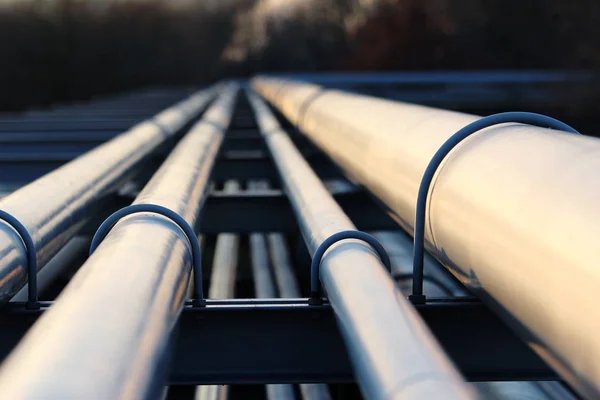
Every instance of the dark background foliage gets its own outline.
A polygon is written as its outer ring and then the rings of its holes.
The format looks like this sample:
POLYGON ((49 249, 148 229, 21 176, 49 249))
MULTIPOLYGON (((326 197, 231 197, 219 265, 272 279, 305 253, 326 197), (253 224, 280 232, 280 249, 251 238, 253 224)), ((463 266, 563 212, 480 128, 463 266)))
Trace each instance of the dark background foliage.
POLYGON ((246 76, 263 71, 340 70, 517 69, 542 68, 596 69, 600 64, 600 3, 596 0, 426 0, 253 0, 190 0, 186 2, 151 0, 20 0, 0 1, 0 110, 16 110, 58 102, 81 100, 97 95, 118 92, 151 85, 201 85, 226 77, 246 76))

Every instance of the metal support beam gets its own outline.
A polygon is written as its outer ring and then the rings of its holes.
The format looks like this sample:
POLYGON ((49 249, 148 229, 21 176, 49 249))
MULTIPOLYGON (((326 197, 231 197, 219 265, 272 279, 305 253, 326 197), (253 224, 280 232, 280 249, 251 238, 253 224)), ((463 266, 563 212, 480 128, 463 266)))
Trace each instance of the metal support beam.
MULTIPOLYGON (((467 139, 449 154, 437 172, 428 195, 425 236, 429 250, 467 286, 508 321, 521 336, 582 395, 592 398, 600 397, 600 338, 594 334, 599 329, 600 309, 590 297, 600 289, 600 276, 598 272, 600 225, 600 180, 596 177, 600 166, 600 140, 521 124, 502 124, 485 130, 467 139)), ((299 130, 307 136, 351 176, 387 204, 407 231, 413 232, 418 188, 426 168, 435 153, 458 130, 477 120, 477 116, 367 97, 296 82, 256 79, 253 86, 298 126, 299 130)))
MULTIPOLYGON (((226 299, 234 297, 239 247, 239 235, 228 233, 221 233, 217 237, 213 262, 211 280, 210 278, 209 298, 214 299, 226 299)), ((228 396, 229 386, 210 385, 212 386, 200 386, 196 389, 195 400, 226 400, 228 396)), ((238 192, 240 189, 239 183, 235 181, 227 181, 224 186, 223 192, 232 194, 238 192)))
MULTIPOLYGON (((76 236, 64 245, 59 251, 46 265, 38 274, 37 289, 42 299, 44 293, 60 276, 65 274, 72 265, 80 256, 82 259, 89 249, 91 238, 86 236, 76 236)), ((28 285, 25 285, 10 301, 22 302, 27 301, 28 291, 28 285)))
MULTIPOLYGON (((424 324, 396 286, 371 247, 362 242, 353 240, 336 243, 324 256, 321 262, 320 277, 335 311, 339 326, 347 346, 357 380, 365 396, 372 399, 407 398, 433 398, 442 395, 447 399, 471 398, 471 393, 424 324)), ((282 180, 282 184, 293 206, 302 233, 310 253, 313 254, 321 243, 337 232, 356 229, 352 223, 339 207, 281 128, 267 106, 257 96, 251 95, 250 100, 255 112, 259 127, 264 136, 282 180)))
MULTIPOLYGON (((94 150, 12 193, 0 201, 0 209, 10 214, 23 224, 34 241, 38 269, 42 268, 78 230, 90 220, 107 195, 119 188, 136 173, 149 154, 177 132, 200 112, 213 97, 213 90, 207 90, 199 93, 162 112, 149 121, 137 125, 128 131, 94 150)), ((12 227, 0 221, 0 304, 7 301, 25 284, 27 267, 26 252, 22 239, 12 227)), ((0 166, 0 181, 4 181, 5 175, 12 172, 0 166)), ((35 164, 28 166, 35 169, 35 164)))
MULTIPOLYGON (((272 233, 268 237, 260 233, 252 233, 250 237, 251 261, 256 298, 276 298, 278 289, 282 297, 301 297, 297 289, 298 285, 289 262, 289 255, 281 233, 272 233), (273 255, 272 259, 273 269, 269 260, 269 254, 273 255), (277 287, 273 276, 273 271, 277 277, 277 287)), ((322 384, 305 384, 300 385, 303 400, 331 400, 327 386, 322 384)), ((267 386, 267 396, 269 400, 295 400, 295 393, 292 385, 273 384, 267 386)), ((269 187, 266 182, 249 182, 249 190, 263 190, 269 187)))
MULTIPOLYGON (((208 197, 200 219, 200 231, 204 234, 216 234, 222 232, 242 233, 247 234, 254 232, 297 232, 297 225, 292 208, 287 197, 279 190, 266 189, 249 192, 232 193, 214 192, 208 197)), ((397 229, 397 223, 364 192, 360 190, 340 191, 333 194, 334 199, 360 230, 376 230, 397 229)))
MULTIPOLYGON (((224 181, 229 179, 236 180, 277 180, 277 174, 272 161, 266 152, 259 151, 252 151, 248 152, 231 152, 225 153, 218 159, 217 164, 214 170, 212 179, 219 181, 224 181)), ((343 176, 338 168, 328 159, 320 153, 306 154, 306 158, 321 179, 329 179, 342 178, 343 176)))
MULTIPOLYGON (((81 399, 104 398, 155 398, 162 392, 174 330, 185 301, 193 261, 190 240, 173 220, 148 212, 124 216, 112 229, 62 292, 53 306, 33 327, 0 368, 0 398, 77 398, 81 399)), ((238 87, 233 84, 224 88, 218 99, 183 139, 137 197, 134 204, 151 204, 166 207, 193 226, 209 184, 209 175, 230 120, 238 87)))
MULTIPOLYGON (((207 306, 202 308, 185 306, 180 320, 168 380, 169 384, 201 385, 210 384, 254 384, 323 382, 330 383, 354 381, 354 376, 343 340, 338 329, 333 311, 330 306, 308 306, 306 299, 245 300, 237 299, 222 301, 207 300, 207 306)), ((492 312, 478 302, 438 301, 430 300, 428 304, 416 308, 418 313, 466 378, 471 381, 556 380, 557 374, 549 368, 492 312)), ((4 359, 41 314, 48 311, 49 303, 38 310, 27 310, 22 303, 10 303, 0 310, 0 360, 4 359)))

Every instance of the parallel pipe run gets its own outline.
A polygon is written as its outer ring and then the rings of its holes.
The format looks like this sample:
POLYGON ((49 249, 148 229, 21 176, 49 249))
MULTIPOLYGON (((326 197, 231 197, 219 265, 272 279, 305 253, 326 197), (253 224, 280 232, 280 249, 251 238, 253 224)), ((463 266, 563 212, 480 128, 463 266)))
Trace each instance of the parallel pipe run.
MULTIPOLYGON (((298 285, 290 260, 289 253, 283 234, 279 233, 270 233, 266 235, 266 243, 264 234, 258 233, 251 235, 251 244, 252 260, 255 279, 262 281, 256 284, 256 292, 259 297, 259 286, 268 286, 272 287, 264 292, 265 296, 271 292, 279 291, 279 297, 290 298, 300 298, 301 294, 298 285), (270 263, 274 277, 267 270, 270 263), (257 279, 256 271, 260 268, 259 276, 263 279, 257 279), (254 245, 252 237, 260 237, 260 240, 256 240, 254 245)), ((332 400, 326 384, 301 384, 300 388, 303 400, 332 400)), ((281 398, 291 397, 290 392, 291 385, 267 385, 268 399, 273 400, 281 398)), ((261 189, 268 189, 268 184, 264 182, 258 182, 250 187, 261 189)))
MULTIPOLYGON (((271 275, 266 239, 262 233, 254 233, 250 235, 250 247, 252 274, 256 298, 273 298, 277 297, 275 284, 271 275)), ((287 384, 271 384, 266 386, 267 400, 295 400, 294 385, 287 384)), ((249 190, 264 189, 265 185, 261 182, 249 182, 249 190)))
MULTIPOLYGON (((37 289, 36 293, 42 294, 51 287, 51 286, 61 275, 65 275, 76 260, 84 255, 89 248, 91 238, 83 236, 76 236, 63 246, 60 250, 46 265, 37 275, 37 289)), ((28 285, 25 285, 11 300, 11 302, 26 302, 30 293, 28 285)))
MULTIPOLYGON (((113 192, 122 185, 138 171, 142 161, 169 137, 176 133, 206 106, 214 96, 214 90, 205 90, 162 112, 150 120, 141 123, 119 136, 14 192, 0 201, 0 209, 20 222, 27 231, 22 237, 9 225, 0 220, 0 304, 7 301, 25 285, 28 265, 33 264, 39 270, 92 218, 97 207, 113 192), (27 263, 27 250, 36 258, 35 263, 27 263), (29 234, 33 242, 25 248, 24 242, 29 234)), ((37 298, 35 283, 30 275, 29 284, 31 291, 29 298, 30 305, 35 305, 37 298)))
MULTIPOLYGON (((250 237, 250 244, 251 260, 256 298, 274 298, 278 289, 282 297, 300 298, 301 296, 289 259, 288 250, 282 234, 278 233, 272 233, 267 236, 261 233, 252 233, 250 237)), ((300 384, 303 400, 331 400, 326 384, 300 384)), ((268 400, 291 399, 296 399, 293 385, 287 384, 271 384, 266 387, 268 400)), ((249 190, 261 190, 268 189, 267 182, 253 181, 249 183, 249 190)))
POLYGON ((200 304, 204 303, 202 283, 202 269, 200 244, 192 226, 188 224, 186 220, 177 213, 165 207, 155 204, 147 204, 139 203, 125 207, 114 213, 102 223, 93 238, 90 247, 90 255, 95 251, 102 241, 114 226, 116 224, 125 217, 137 213, 152 213, 160 215, 167 218, 178 226, 186 235, 192 256, 193 274, 196 280, 195 289, 195 295, 194 299, 200 304))
MULTIPOLYGON (((600 397, 600 338, 589 333, 600 331, 600 311, 590 296, 600 288, 600 275, 597 267, 600 251, 597 240, 600 235, 600 182, 595 174, 600 168, 600 140, 519 124, 507 124, 488 128, 464 141, 447 156, 435 175, 429 195, 425 236, 427 249, 483 300, 497 311, 554 368, 585 397, 600 397)), ((318 86, 280 80, 256 79, 252 85, 298 126, 299 130, 313 141, 350 175, 382 200, 396 215, 399 222, 409 233, 413 233, 418 189, 426 167, 438 149, 456 132, 480 118, 476 116, 323 89, 318 86), (308 107, 302 105, 318 91, 308 107)))
MULTIPOLYGON (((407 398, 435 398, 441 395, 445 398, 471 398, 471 393, 413 308, 404 298, 373 250, 362 241, 350 240, 335 244, 322 258, 320 276, 334 310, 360 386, 366 397, 374 399, 407 398)), ((258 123, 282 180, 282 185, 291 202, 309 251, 312 255, 323 241, 337 232, 356 229, 352 223, 335 202, 319 179, 310 168, 264 103, 256 96, 250 94, 250 100, 256 115, 258 123)))
MULTIPOLYGON (((238 263, 239 241, 239 235, 230 233, 222 233, 217 236, 211 276, 208 297, 212 299, 229 299, 234 297, 236 277, 238 263)), ((228 398, 229 388, 227 385, 206 385, 196 387, 195 400, 225 400, 228 398)), ((237 193, 240 189, 238 181, 232 180, 225 182, 223 191, 227 193, 237 193)))
MULTIPOLYGON (((0 368, 0 398, 77 398, 81 399, 156 398, 162 389, 171 335, 184 304, 191 272, 192 256, 188 238, 178 226, 169 219, 152 213, 137 213, 123 218, 117 223, 59 296, 51 308, 42 316, 0 368)), ((181 141, 136 199, 134 204, 156 204, 172 210, 193 226, 205 197, 212 167, 231 118, 237 86, 225 88, 216 102, 181 141)))
POLYGON ((321 261, 325 253, 335 244, 343 240, 352 239, 360 240, 370 245, 375 250, 384 266, 391 272, 391 261, 386 251, 376 238, 366 233, 354 230, 348 230, 335 233, 324 240, 314 252, 311 267, 311 304, 322 304, 321 287, 319 280, 319 270, 321 261))

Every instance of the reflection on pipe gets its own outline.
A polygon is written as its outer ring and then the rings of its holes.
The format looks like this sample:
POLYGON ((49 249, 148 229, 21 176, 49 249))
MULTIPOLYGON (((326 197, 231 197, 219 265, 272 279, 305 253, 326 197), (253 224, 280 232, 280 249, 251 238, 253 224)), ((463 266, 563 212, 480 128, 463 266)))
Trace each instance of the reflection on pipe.
MULTIPOLYGON (((213 90, 206 90, 199 93, 162 112, 152 119, 138 124, 126 132, 12 193, 0 201, 0 209, 9 213, 24 225, 34 241, 37 258, 37 267, 41 270, 69 239, 70 239, 92 218, 97 208, 108 196, 122 185, 136 173, 146 157, 199 113, 214 96, 213 90)), ((26 255, 22 240, 11 227, 0 221, 0 303, 7 301, 24 286, 26 279, 26 255)))
MULTIPOLYGON (((139 213, 124 217, 116 224, 76 274, 48 311, 44 313, 0 367, 0 399, 70 398, 83 399, 157 398, 163 390, 171 335, 183 307, 192 267, 191 247, 187 237, 177 225, 167 218, 153 213, 139 213)), ((211 171, 230 120, 238 87, 233 85, 225 88, 215 103, 181 141, 137 197, 134 204, 156 204, 167 208, 178 214, 193 226, 203 203, 211 171)))
MULTIPOLYGON (((297 298, 301 297, 289 258, 289 254, 284 236, 279 233, 268 234, 268 245, 264 234, 254 232, 250 237, 250 247, 256 298, 275 298, 277 289, 282 297, 288 297, 297 298), (278 287, 276 288, 271 272, 269 260, 269 254, 273 265, 273 271, 277 280, 278 287)), ((300 384, 303 400, 329 400, 330 396, 326 384, 300 384)), ((286 399, 294 399, 295 397, 293 385, 284 385, 267 385, 267 396, 269 400, 286 399)), ((266 189, 270 186, 265 182, 254 181, 249 183, 249 190, 266 189)))
MULTIPOLYGON (((599 331, 600 310, 590 296, 600 288, 600 275, 597 267, 600 251, 597 240, 600 235, 600 182, 595 174, 600 168, 600 140, 519 124, 505 124, 489 128, 467 139, 451 152, 437 172, 429 196, 425 234, 428 250, 471 290, 496 311, 553 368, 584 396, 592 398, 600 397, 600 338, 589 333, 599 331)), ((256 79, 252 85, 356 181, 367 188, 393 211, 402 227, 412 235, 418 188, 425 170, 433 156, 447 139, 462 128, 476 120, 477 116, 329 90, 313 85, 281 80, 256 79)))
MULTIPOLYGON (((87 253, 91 242, 91 237, 77 236, 66 243, 38 274, 38 292, 42 294, 62 275, 66 273, 70 265, 79 257, 87 253)), ((10 300, 14 302, 23 302, 27 301, 28 291, 28 285, 26 285, 10 300)))
MULTIPOLYGON (((224 299, 233 298, 236 278, 236 272, 238 261, 239 239, 239 235, 228 233, 221 233, 217 237, 208 297, 212 299, 224 299)), ((197 387, 195 398, 198 400, 219 400, 227 398, 229 389, 228 385, 205 385, 197 387)), ((238 181, 227 181, 224 186, 223 193, 235 193, 239 191, 240 187, 238 181)))
MULTIPOLYGON (((347 240, 336 244, 325 254, 321 263, 320 277, 334 311, 352 363, 358 382, 366 398, 381 399, 405 397, 422 398, 434 398, 443 395, 446 399, 471 398, 472 394, 414 309, 407 301, 397 287, 373 250, 361 241, 347 240)), ((251 94, 250 99, 257 121, 274 161, 282 181, 282 186, 291 203, 309 252, 313 254, 322 242, 337 232, 356 229, 303 158, 262 100, 251 94)))

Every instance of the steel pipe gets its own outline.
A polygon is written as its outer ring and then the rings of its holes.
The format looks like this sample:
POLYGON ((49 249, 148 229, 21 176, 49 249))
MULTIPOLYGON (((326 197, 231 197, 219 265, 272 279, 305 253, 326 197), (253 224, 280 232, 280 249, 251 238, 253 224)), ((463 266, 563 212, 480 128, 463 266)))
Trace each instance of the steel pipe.
MULTIPOLYGON (((249 238, 250 242, 251 264, 256 298, 277 298, 276 288, 271 275, 271 271, 265 235, 258 233, 252 233, 249 238)), ((271 384, 266 386, 267 398, 270 400, 295 400, 294 385, 286 384, 271 384)), ((258 189, 263 189, 266 187, 260 182, 249 182, 249 190, 258 189)))
MULTIPOLYGON (((91 238, 84 236, 76 236, 66 243, 38 274, 37 279, 37 289, 39 293, 43 295, 60 276, 64 275, 68 272, 68 268, 80 257, 84 256, 87 252, 90 246, 91 238)), ((13 302, 23 302, 27 301, 28 293, 28 285, 26 285, 10 300, 13 302)))
MULTIPOLYGON (((208 297, 214 299, 224 299, 233 298, 235 289, 236 275, 238 263, 239 239, 239 235, 228 233, 221 233, 217 237, 208 297)), ((224 400, 228 398, 229 386, 225 385, 206 385, 196 387, 195 400, 224 400)), ((235 193, 239 191, 240 187, 237 181, 230 180, 225 183, 223 190, 226 193, 235 193)))
MULTIPOLYGON (((390 257, 392 266, 392 276, 396 279, 401 290, 408 295, 411 293, 412 283, 412 252, 413 246, 410 240, 404 232, 375 232, 371 234, 384 246, 390 257)), ((425 269, 425 275, 423 293, 429 297, 442 298, 453 297, 457 292, 464 295, 456 283, 444 275, 443 271, 433 267, 437 267, 436 262, 429 259, 425 269)))
MULTIPOLYGON (((236 272, 238 261, 239 239, 239 235, 228 233, 218 234, 215 250, 212 273, 210 281, 209 293, 208 297, 214 299, 222 299, 231 298, 234 296, 236 272)), ((234 181, 226 181, 223 190, 226 193, 237 193, 240 187, 238 182, 234 181)))
MULTIPOLYGON (((446 159, 436 174, 429 195, 427 215, 426 242, 429 251, 485 302, 492 307, 558 372, 583 395, 589 397, 600 397, 600 339, 591 333, 600 331, 600 311, 590 295, 600 288, 600 275, 597 268, 600 252, 597 240, 600 235, 600 180, 595 176, 600 167, 600 140, 519 124, 506 124, 486 129, 461 143, 446 159)), ((340 165, 349 175, 368 188, 394 211, 402 227, 412 234, 418 188, 425 169, 434 154, 451 135, 478 118, 477 116, 384 100, 324 89, 319 86, 257 78, 253 86, 298 126, 300 130, 340 165)))
MULTIPOLYGON (((191 248, 187 237, 174 222, 157 214, 140 213, 126 216, 117 223, 59 296, 51 308, 42 316, 0 368, 0 398, 15 399, 58 398, 99 399, 142 398, 158 398, 163 388, 168 350, 174 328, 184 304, 192 265, 191 248)), ((207 191, 211 169, 231 118, 237 85, 225 89, 216 102, 182 140, 138 196, 133 204, 158 204, 177 213, 193 226, 207 191)))
MULTIPOLYGON (((373 250, 363 242, 348 239, 334 245, 323 257, 320 270, 320 277, 334 311, 361 389, 365 397, 373 399, 409 398, 470 398, 472 394, 414 309, 403 296, 373 250)), ((312 255, 323 241, 337 232, 356 229, 352 223, 335 202, 322 183, 305 161, 262 100, 251 94, 250 99, 260 130, 264 136, 282 181, 282 185, 291 202, 307 247, 312 255)))
MULTIPOLYGON (((177 132, 203 109, 213 97, 213 89, 200 92, 164 111, 148 121, 141 123, 119 136, 14 192, 0 201, 0 209, 6 211, 20 221, 31 235, 35 245, 38 271, 94 216, 95 210, 109 194, 121 186, 137 172, 142 161, 162 143, 177 132)), ((0 304, 7 301, 24 286, 27 273, 26 252, 22 240, 11 227, 0 221, 0 304)))
MULTIPOLYGON (((564 400, 575 399, 574 395, 560 382, 531 382, 524 381, 522 382, 477 382, 471 383, 483 399, 503 400, 515 399, 546 400, 559 399, 564 400)), ((404 274, 412 269, 412 245, 406 232, 376 232, 372 234, 380 240, 388 252, 392 261, 392 266, 395 270, 404 274)), ((446 276, 447 272, 444 267, 434 260, 429 259, 426 263, 426 276, 434 277, 434 280, 426 279, 424 288, 426 295, 434 297, 458 297, 466 295, 466 291, 454 281, 446 276)), ((412 286, 408 278, 399 282, 401 290, 407 295, 411 294, 412 286)))
MULTIPOLYGON (((300 298, 301 294, 289 260, 289 253, 283 235, 279 233, 271 233, 267 235, 260 233, 252 233, 250 237, 251 261, 256 298, 272 298, 277 297, 277 289, 282 297, 300 298), (277 287, 274 281, 273 274, 277 277, 277 287)), ((300 387, 303 400, 331 400, 326 384, 301 384, 300 387)), ((285 384, 271 384, 266 387, 268 400, 289 399, 296 399, 293 385, 285 384)), ((250 181, 248 190, 264 190, 269 188, 268 183, 260 181, 250 181)))
MULTIPOLYGON (((268 233, 267 240, 270 258, 273 266, 273 270, 277 284, 277 288, 281 297, 288 298, 300 298, 301 296, 298 283, 294 274, 290 260, 289 251, 283 234, 279 233, 268 233)), ((306 400, 330 400, 331 398, 327 385, 323 384, 301 384, 300 389, 302 394, 302 398, 306 400)), ((272 399, 277 399, 277 393, 274 393, 272 399)))

